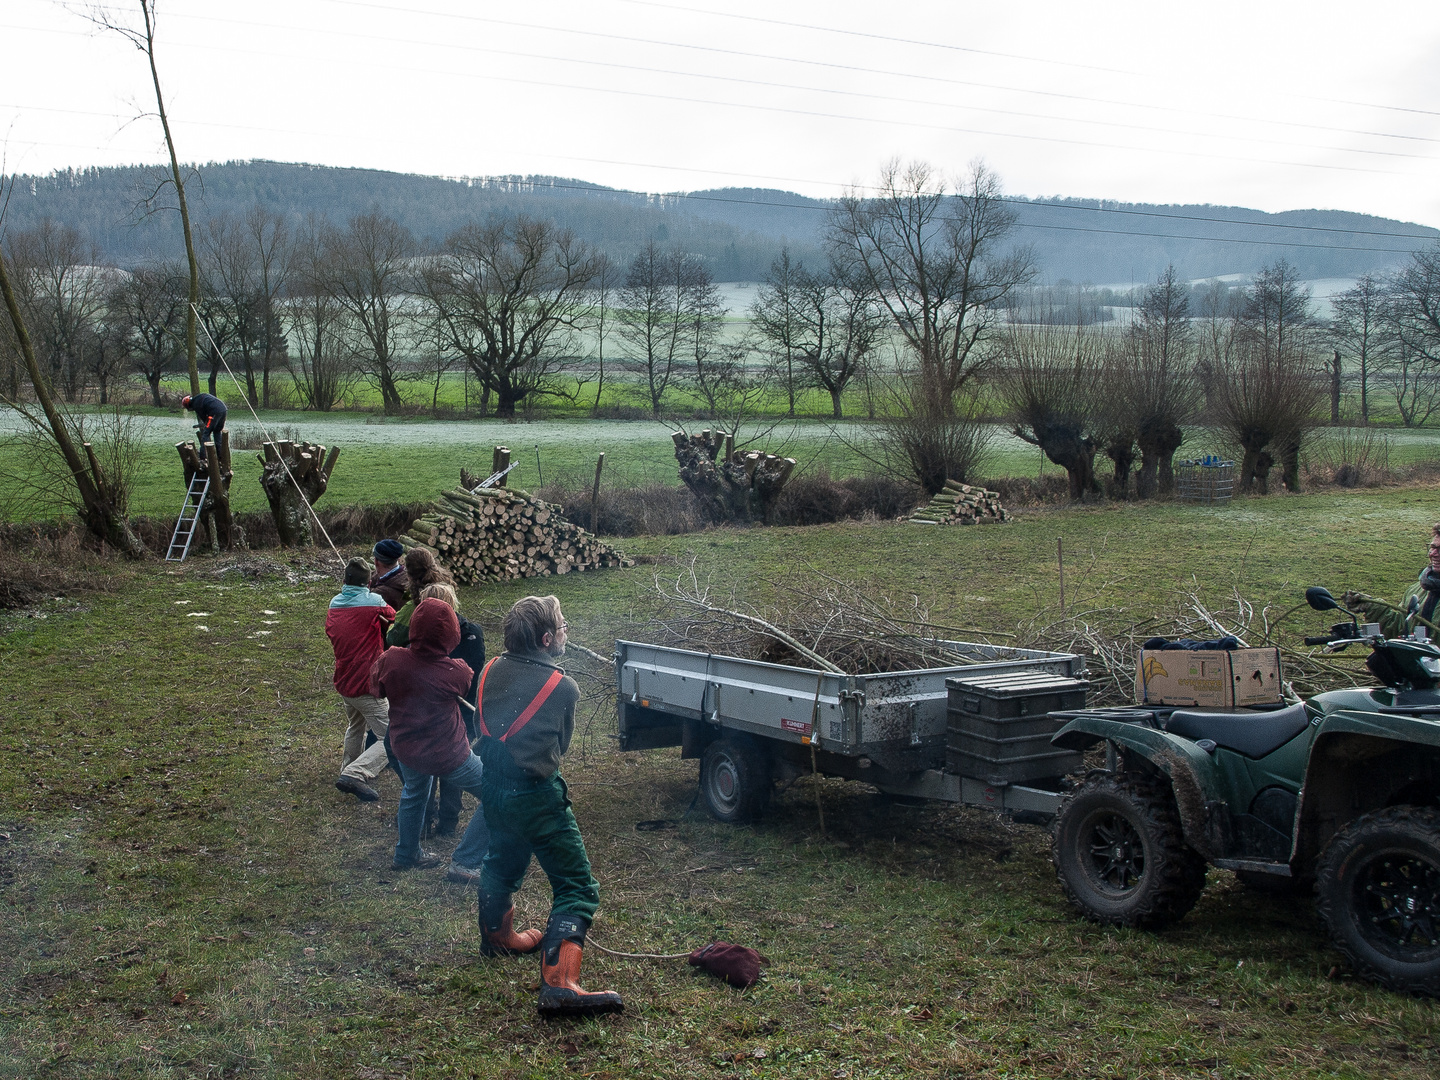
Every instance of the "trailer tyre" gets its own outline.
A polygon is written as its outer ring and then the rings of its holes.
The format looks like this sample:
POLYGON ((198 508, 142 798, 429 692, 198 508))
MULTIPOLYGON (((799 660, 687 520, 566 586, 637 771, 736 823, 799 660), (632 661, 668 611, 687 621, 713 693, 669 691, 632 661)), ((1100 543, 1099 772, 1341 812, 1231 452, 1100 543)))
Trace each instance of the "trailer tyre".
POLYGON ((717 820, 726 823, 740 823, 752 820, 763 812, 768 805, 773 788, 770 763, 766 755, 750 741, 737 739, 722 739, 711 743, 704 752, 700 768, 700 794, 708 813, 717 820))
POLYGON ((1061 807, 1053 830, 1053 857, 1060 883, 1071 903, 1087 917, 1104 924, 1154 930, 1179 920, 1192 909, 1204 888, 1206 865, 1202 857, 1187 845, 1173 793, 1163 779, 1130 773, 1104 773, 1088 778, 1061 807))
POLYGON ((1317 905, 1337 947, 1360 974, 1394 990, 1440 997, 1440 811, 1412 806, 1394 806, 1364 815, 1340 830, 1327 845, 1317 869, 1317 905))

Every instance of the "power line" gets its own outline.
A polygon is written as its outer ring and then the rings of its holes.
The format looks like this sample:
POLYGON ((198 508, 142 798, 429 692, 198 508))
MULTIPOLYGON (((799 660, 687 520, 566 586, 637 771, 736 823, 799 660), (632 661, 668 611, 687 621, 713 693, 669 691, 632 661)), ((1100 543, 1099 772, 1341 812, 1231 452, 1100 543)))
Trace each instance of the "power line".
MULTIPOLYGON (((1213 160, 1217 156, 1209 152, 1162 148, 931 123, 914 120, 869 117, 774 105, 725 101, 713 99, 544 80, 479 74, 474 72, 440 72, 434 68, 416 69, 390 63, 391 71, 421 71, 428 75, 445 74, 460 78, 553 89, 563 89, 677 103, 701 105, 895 127, 903 127, 1031 142, 1036 142, 1213 160)), ((1399 175, 1392 171, 1318 162, 1292 161, 1224 155, 1227 161, 1316 170, 1364 173, 1375 175, 1399 175)), ((190 47, 222 51, 243 51, 204 45, 190 47)), ((321 0, 328 3, 351 3, 355 0, 321 0)), ((271 24, 248 24, 263 27, 271 24)))
MULTIPOLYGON (((1320 125, 1294 121, 1211 112, 1117 99, 928 75, 911 71, 897 71, 766 53, 596 31, 502 19, 485 16, 412 8, 402 8, 369 0, 316 0, 323 3, 409 15, 426 15, 431 17, 533 30, 554 34, 565 34, 758 59, 858 73, 873 74, 975 88, 996 90, 1091 103, 1201 116, 1210 118, 1372 137, 1431 142, 1438 141, 1429 137, 1320 125)), ((277 24, 254 22, 214 16, 175 13, 170 17, 202 21, 228 22, 278 30, 277 24)), ((510 51, 458 45, 450 42, 433 42, 408 38, 408 43, 437 47, 446 47, 506 55, 536 55, 532 54, 515 54, 510 51)), ((323 32, 328 36, 344 35, 365 39, 393 41, 402 40, 390 35, 382 37, 328 28, 323 32)), ((636 65, 603 64, 609 66, 667 74, 694 75, 687 72, 675 72, 636 65)), ((571 63, 604 63, 572 58, 539 56, 539 58, 571 63)), ((700 76, 741 83, 756 81, 733 76, 700 76)), ((1125 125, 1118 122, 1087 121, 1066 119, 1071 122, 1107 123, 1113 126, 1131 126, 1148 131, 1140 125, 1125 125)), ((1360 153, 1373 152, 1346 148, 1315 147, 1321 149, 1360 153)), ((979 106, 950 106, 978 109, 985 111, 1002 111, 979 106)), ((1037 115, 1015 110, 1010 114, 1024 116, 1037 115)), ((64 6, 64 0, 46 0, 58 6, 64 6)), ((818 88, 799 88, 822 92, 831 92, 818 88)), ((622 2, 640 2, 640 0, 622 0, 622 2)), ((734 16, 738 18, 753 18, 748 16, 734 16)), ((1220 138, 1227 136, 1202 136, 1220 138)), ((1199 133, 1178 133, 1194 135, 1199 133)))
POLYGON ((1114 74, 1137 75, 1141 73, 1101 66, 950 44, 941 42, 918 40, 845 29, 673 4, 658 3, 653 0, 614 0, 614 2, 669 11, 679 11, 741 21, 809 30, 832 34, 978 55, 982 55, 1114 74))

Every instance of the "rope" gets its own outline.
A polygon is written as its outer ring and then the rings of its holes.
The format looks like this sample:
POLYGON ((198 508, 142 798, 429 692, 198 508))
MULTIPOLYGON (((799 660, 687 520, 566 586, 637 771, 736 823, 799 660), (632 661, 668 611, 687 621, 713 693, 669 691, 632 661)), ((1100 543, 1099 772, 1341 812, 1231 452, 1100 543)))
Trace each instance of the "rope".
MULTIPOLYGON (((250 403, 246 389, 239 382, 223 353, 216 343, 197 307, 193 304, 190 305, 198 324, 204 331, 216 356, 220 359, 246 406, 267 440, 273 444, 274 440, 250 403)), ((346 565, 346 560, 340 553, 282 455, 277 455, 283 469, 291 481, 315 524, 320 530, 342 567, 346 565)))
POLYGON ((669 960, 687 958, 691 955, 690 951, 672 954, 656 954, 623 952, 610 949, 596 942, 592 936, 587 936, 586 945, 612 956, 634 959, 669 960))

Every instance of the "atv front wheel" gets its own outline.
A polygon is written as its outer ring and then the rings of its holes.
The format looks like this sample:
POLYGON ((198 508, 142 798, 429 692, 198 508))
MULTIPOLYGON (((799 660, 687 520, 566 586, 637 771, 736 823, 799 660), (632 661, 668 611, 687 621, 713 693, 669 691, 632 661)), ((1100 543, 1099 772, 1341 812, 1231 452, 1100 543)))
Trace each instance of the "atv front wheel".
POLYGON ((1174 797, 1164 780, 1131 773, 1105 773, 1087 779, 1063 805, 1057 817, 1053 837, 1053 857, 1059 879, 1070 902, 1090 919, 1106 924, 1155 929, 1181 919, 1194 906, 1204 888, 1205 860, 1186 844, 1174 797))
POLYGON ((1317 904, 1337 946, 1360 974, 1391 989, 1440 997, 1440 810, 1398 805, 1363 815, 1338 832, 1327 845, 1318 868, 1317 904))

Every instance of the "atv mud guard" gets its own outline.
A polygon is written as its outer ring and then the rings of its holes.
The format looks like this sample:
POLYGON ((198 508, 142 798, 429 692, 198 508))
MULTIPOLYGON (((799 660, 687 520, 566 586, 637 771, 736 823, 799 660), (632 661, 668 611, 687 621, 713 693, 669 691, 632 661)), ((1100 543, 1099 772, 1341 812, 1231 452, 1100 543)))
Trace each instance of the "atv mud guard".
MULTIPOLYGON (((1098 714, 1082 715, 1068 722, 1052 739, 1053 744, 1065 749, 1084 751, 1103 741, 1142 758, 1169 777, 1179 810, 1187 842, 1206 859, 1219 865, 1226 864, 1225 855, 1230 849, 1230 810, 1213 778, 1213 767, 1209 755, 1192 742, 1150 726, 1152 714, 1137 709, 1133 719, 1108 719, 1098 714)), ((1268 863, 1263 865, 1268 872, 1276 872, 1268 863)))

